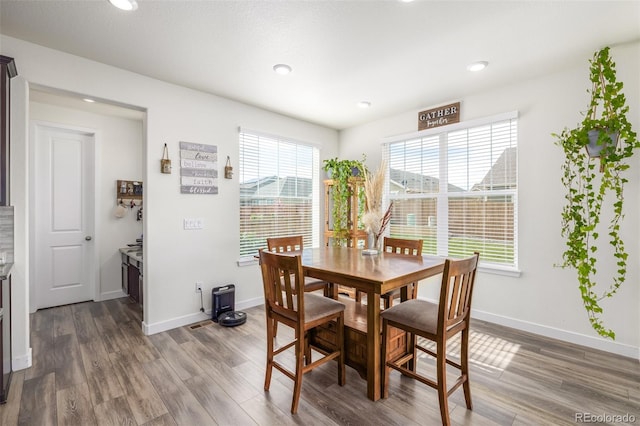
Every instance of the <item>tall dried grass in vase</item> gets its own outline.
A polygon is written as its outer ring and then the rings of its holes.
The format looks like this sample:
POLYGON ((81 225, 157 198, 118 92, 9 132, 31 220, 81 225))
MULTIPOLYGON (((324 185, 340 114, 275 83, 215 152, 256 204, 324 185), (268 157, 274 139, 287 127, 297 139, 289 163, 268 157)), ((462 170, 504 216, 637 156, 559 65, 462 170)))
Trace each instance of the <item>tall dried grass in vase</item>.
POLYGON ((382 160, 380 165, 376 172, 372 174, 366 171, 364 175, 364 187, 366 203, 362 221, 367 232, 374 235, 376 244, 386 227, 390 219, 392 205, 390 204, 386 212, 382 213, 382 200, 384 188, 386 169, 386 161, 382 160))

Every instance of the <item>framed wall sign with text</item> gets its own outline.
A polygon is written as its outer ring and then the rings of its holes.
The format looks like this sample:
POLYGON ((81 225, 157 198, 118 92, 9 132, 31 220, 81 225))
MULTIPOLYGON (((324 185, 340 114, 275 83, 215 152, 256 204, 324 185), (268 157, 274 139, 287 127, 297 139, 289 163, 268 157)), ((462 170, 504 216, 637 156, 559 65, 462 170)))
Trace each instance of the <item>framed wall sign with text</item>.
POLYGON ((423 130, 442 126, 459 122, 460 120, 460 102, 450 104, 419 112, 418 117, 418 130, 423 130))
POLYGON ((218 194, 218 189, 217 146, 186 142, 180 142, 180 165, 181 193, 190 194, 218 194))

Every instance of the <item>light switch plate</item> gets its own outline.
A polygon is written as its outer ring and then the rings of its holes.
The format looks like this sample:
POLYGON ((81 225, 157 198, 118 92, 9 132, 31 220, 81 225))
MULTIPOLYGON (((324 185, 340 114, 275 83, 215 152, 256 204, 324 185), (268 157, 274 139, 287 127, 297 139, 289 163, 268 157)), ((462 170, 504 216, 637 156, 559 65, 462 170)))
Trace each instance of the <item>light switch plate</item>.
POLYGON ((186 230, 198 230, 203 228, 203 219, 199 218, 184 218, 183 221, 183 229, 186 230))

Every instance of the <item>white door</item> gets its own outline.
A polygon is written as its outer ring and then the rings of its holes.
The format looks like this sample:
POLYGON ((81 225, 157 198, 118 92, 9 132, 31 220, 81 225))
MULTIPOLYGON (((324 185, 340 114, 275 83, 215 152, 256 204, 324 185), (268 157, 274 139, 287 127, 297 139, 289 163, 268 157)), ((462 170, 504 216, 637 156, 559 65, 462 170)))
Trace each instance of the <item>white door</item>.
POLYGON ((94 299, 94 276, 93 272, 94 246, 94 161, 95 139, 93 134, 75 130, 45 125, 35 125, 35 251, 35 293, 36 309, 90 300, 94 299))

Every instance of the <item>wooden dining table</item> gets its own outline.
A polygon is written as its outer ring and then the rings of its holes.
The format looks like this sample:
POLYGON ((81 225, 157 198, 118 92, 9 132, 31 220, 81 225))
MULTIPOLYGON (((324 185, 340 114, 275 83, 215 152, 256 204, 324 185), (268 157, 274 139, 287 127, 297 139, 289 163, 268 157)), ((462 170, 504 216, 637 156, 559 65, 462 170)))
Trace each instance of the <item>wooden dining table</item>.
POLYGON ((365 319, 356 315, 345 316, 345 339, 358 334, 358 329, 366 331, 362 335, 366 342, 363 354, 366 358, 363 365, 357 366, 366 369, 360 373, 366 374, 368 398, 375 401, 381 397, 381 346, 380 295, 399 288, 403 289, 401 293, 402 301, 407 299, 406 285, 416 282, 441 273, 444 268, 444 259, 436 256, 425 256, 417 257, 383 252, 373 255, 365 255, 360 249, 343 247, 324 247, 320 248, 305 249, 302 254, 302 264, 305 275, 323 280, 331 283, 354 288, 367 294, 366 306, 350 299, 346 302, 353 305, 350 312, 366 311, 366 325, 362 324, 365 319))

